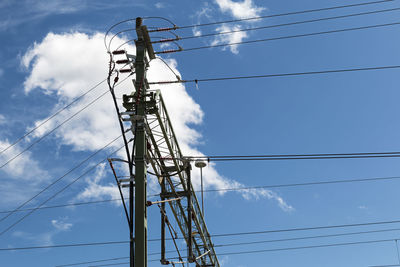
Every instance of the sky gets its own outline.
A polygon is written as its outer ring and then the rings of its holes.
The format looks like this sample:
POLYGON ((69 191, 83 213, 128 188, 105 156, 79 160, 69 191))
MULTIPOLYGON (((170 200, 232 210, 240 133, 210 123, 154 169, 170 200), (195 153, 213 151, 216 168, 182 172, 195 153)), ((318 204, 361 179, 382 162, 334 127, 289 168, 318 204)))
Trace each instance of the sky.
MULTIPOLYGON (((0 266, 54 266, 83 263, 78 266, 127 266, 128 243, 55 248, 12 250, 16 248, 127 241, 130 235, 121 201, 107 201, 120 197, 109 165, 102 161, 122 146, 118 121, 106 83, 109 56, 104 45, 105 32, 113 25, 123 20, 142 17, 147 28, 171 26, 167 19, 178 26, 193 25, 310 10, 368 2, 360 0, 345 1, 309 0, 300 1, 222 0, 194 1, 121 0, 112 2, 87 0, 61 1, 23 0, 17 1, 1 0, 0 6, 0 155, 0 266), (26 202, 25 209, 50 206, 59 207, 8 213, 26 202)), ((400 264, 396 240, 400 238, 399 194, 400 178, 399 158, 390 158, 211 162, 203 169, 204 187, 212 192, 204 192, 205 218, 221 267, 271 266, 362 267, 400 264), (384 224, 223 236, 229 234, 366 223, 393 222, 384 224), (388 177, 372 181, 272 187, 267 186, 388 177), (264 188, 226 191, 220 189, 251 187, 264 188)), ((314 154, 323 153, 400 152, 398 69, 379 70, 251 79, 244 79, 163 85, 152 85, 150 89, 160 89, 184 156, 314 154)), ((391 66, 399 65, 399 24, 389 26, 194 50, 192 48, 393 23, 399 23, 400 2, 395 0, 366 5, 237 22, 178 29, 173 33, 185 37, 232 31, 236 33, 181 40, 175 44, 153 45, 156 51, 183 47, 180 53, 163 54, 150 62, 147 77, 149 82, 176 80, 175 73, 185 80, 391 66), (238 30, 361 13, 376 13, 256 30, 238 30)), ((148 236, 150 240, 160 238, 160 210, 154 205, 148 208, 148 236)), ((134 30, 116 36, 111 43, 111 51, 127 41, 123 48, 135 55, 134 30)), ((149 241, 149 267, 160 266, 160 243, 149 241)), ((125 76, 115 91, 120 106, 122 94, 129 94, 133 89, 131 78, 125 76)), ((149 177, 148 193, 157 201, 160 189, 154 177, 149 177)), ((107 40, 116 32, 134 28, 134 22, 126 22, 113 29, 107 40)), ((192 174, 195 190, 200 189, 200 170, 193 166, 192 174)), ((164 32, 151 34, 152 41, 174 36, 164 32)), ((126 174, 127 167, 122 164, 116 166, 119 173, 126 174)), ((173 243, 167 242, 167 251, 174 251, 173 243)), ((117 151, 113 156, 123 158, 123 151, 117 151)), ((177 241, 181 249, 186 249, 181 239, 177 241)), ((175 257, 177 253, 169 252, 168 257, 175 257)))

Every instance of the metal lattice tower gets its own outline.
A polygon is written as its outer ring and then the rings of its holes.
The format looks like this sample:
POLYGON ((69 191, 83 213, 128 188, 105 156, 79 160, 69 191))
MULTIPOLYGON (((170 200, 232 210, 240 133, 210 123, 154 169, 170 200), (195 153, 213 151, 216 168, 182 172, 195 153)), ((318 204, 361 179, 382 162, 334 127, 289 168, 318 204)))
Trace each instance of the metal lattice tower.
MULTIPOLYGON (((136 46, 136 57, 126 54, 128 61, 131 61, 131 70, 135 70, 136 76, 134 82, 135 90, 132 94, 123 96, 123 105, 126 111, 121 113, 120 117, 125 121, 130 121, 135 140, 134 155, 135 168, 134 183, 130 182, 130 198, 135 193, 134 211, 135 217, 135 234, 134 263, 135 267, 147 267, 147 205, 152 204, 146 200, 147 179, 147 164, 151 165, 161 187, 160 197, 161 201, 161 264, 171 264, 165 257, 165 234, 166 224, 169 224, 166 213, 166 202, 170 208, 188 248, 187 262, 194 263, 198 266, 220 266, 198 201, 191 182, 191 162, 184 157, 181 151, 160 91, 149 91, 149 86, 146 77, 146 72, 149 65, 147 53, 152 60, 155 56, 146 26, 142 25, 142 21, 139 17, 136 21, 136 30, 138 38, 135 42, 136 46)), ((130 201, 130 216, 132 219, 133 205, 130 201)))

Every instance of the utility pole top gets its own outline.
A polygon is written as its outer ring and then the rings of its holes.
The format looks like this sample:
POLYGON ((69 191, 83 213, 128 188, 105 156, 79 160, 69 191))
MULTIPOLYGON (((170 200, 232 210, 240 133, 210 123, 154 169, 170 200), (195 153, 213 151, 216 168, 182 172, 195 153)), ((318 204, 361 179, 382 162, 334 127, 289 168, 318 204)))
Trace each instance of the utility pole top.
POLYGON ((151 41, 148 31, 147 26, 143 25, 142 24, 143 19, 141 17, 137 17, 136 20, 136 30, 138 38, 144 40, 146 49, 148 53, 150 59, 154 59, 156 58, 153 47, 151 41))

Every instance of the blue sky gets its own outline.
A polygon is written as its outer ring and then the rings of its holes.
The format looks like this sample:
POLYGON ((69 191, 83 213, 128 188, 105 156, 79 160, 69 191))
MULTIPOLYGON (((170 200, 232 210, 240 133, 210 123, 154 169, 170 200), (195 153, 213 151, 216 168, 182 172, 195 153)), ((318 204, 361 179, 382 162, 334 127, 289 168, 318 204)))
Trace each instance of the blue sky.
MULTIPOLYGON (((398 116, 399 112, 398 69, 388 70, 228 81, 200 82, 197 89, 194 84, 153 86, 152 89, 161 89, 184 155, 233 155, 335 153, 400 151, 398 116)), ((162 1, 50 1, 30 0, 12 1, 2 0, 0 4, 0 145, 1 151, 63 106, 107 77, 108 58, 103 42, 104 34, 111 25, 125 19, 139 17, 165 17, 179 26, 351 4, 362 1, 262 1, 258 0, 162 1)), ((205 217, 211 235, 267 230, 399 220, 399 179, 371 182, 347 183, 227 192, 209 192, 205 194, 205 217)), ((399 25, 379 28, 183 52, 162 57, 184 79, 195 79, 399 65, 399 25)), ((373 226, 286 232, 213 238, 221 265, 237 267, 254 266, 357 266, 361 267, 399 263, 395 240, 400 238, 400 225, 393 223, 373 226), (399 230, 368 234, 233 246, 222 246, 235 243, 379 230, 399 228, 399 230), (236 255, 222 255, 226 253, 368 241, 391 240, 386 242, 236 255)), ((0 210, 5 211, 14 209, 119 135, 119 129, 110 96, 106 95, 21 155, 0 169, 0 210)), ((394 176, 400 175, 397 158, 227 162, 213 163, 204 169, 205 189, 215 189, 394 176)), ((0 236, 0 248, 7 248, 95 242, 124 241, 128 239, 128 230, 122 207, 118 202, 38 210, 0 236)), ((94 169, 45 205, 52 205, 105 200, 119 197, 109 165, 94 165, 122 145, 119 139, 25 206, 36 207, 90 168, 94 169)), ((186 48, 398 22, 399 10, 363 16, 180 41, 179 45, 186 48)), ((51 266, 129 256, 128 244, 12 251, 0 251, 1 266, 51 266)), ((185 29, 175 32, 181 37, 395 8, 400 8, 398 0, 383 3, 244 22, 185 29)), ((103 84, 59 114, 28 137, 0 155, 1 165, 42 137, 105 91, 107 87, 103 84)), ((153 60, 149 66, 148 81, 174 80, 175 76, 160 60, 153 60)), ((158 208, 152 205, 149 209, 149 239, 159 238, 160 221, 158 208)), ((17 212, 0 222, 0 233, 24 216, 27 212, 17 212)), ((159 242, 149 242, 149 259, 158 259, 159 242)), ((147 19, 144 23, 150 27, 165 27, 167 22, 157 19, 147 19)), ((132 90, 132 85, 127 79, 117 91, 117 97, 132 90)), ((132 32, 114 39, 115 46, 135 37, 132 32)), ((158 188, 154 179, 149 178, 149 193, 157 193, 158 188)), ((199 169, 193 168, 194 187, 199 187, 199 169)), ((125 48, 134 54, 134 46, 130 43, 125 48)), ((117 29, 131 28, 133 24, 126 23, 117 29)), ((98 263, 124 263, 126 259, 98 263)), ((149 266, 160 266, 159 262, 149 262, 149 266)), ((155 46, 156 51, 170 48, 155 46)), ((123 173, 125 169, 119 165, 118 170, 123 173)), ((167 250, 174 250, 171 242, 167 250)), ((153 36, 170 36, 164 33, 153 36)))

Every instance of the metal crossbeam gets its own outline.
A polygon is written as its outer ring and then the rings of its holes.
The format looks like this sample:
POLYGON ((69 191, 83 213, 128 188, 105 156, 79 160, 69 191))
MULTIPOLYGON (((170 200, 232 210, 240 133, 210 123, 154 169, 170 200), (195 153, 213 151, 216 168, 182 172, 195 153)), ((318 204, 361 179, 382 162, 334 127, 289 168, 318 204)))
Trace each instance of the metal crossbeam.
POLYGON ((156 129, 158 138, 160 132, 163 134, 165 147, 162 148, 168 148, 168 153, 164 152, 160 148, 156 139, 149 130, 149 137, 152 147, 149 153, 150 162, 159 179, 159 183, 165 187, 162 190, 162 198, 176 198, 181 196, 190 194, 190 198, 185 198, 177 201, 169 202, 169 204, 181 231, 183 236, 188 244, 191 237, 193 246, 193 259, 188 259, 193 262, 196 258, 201 264, 201 266, 220 266, 217 257, 196 196, 194 192, 193 187, 189 180, 189 173, 183 169, 188 167, 189 162, 181 162, 183 156, 180 149, 160 91, 149 93, 148 101, 155 106, 154 113, 158 120, 158 127, 151 126, 156 129), (192 221, 188 217, 187 212, 190 207, 192 214, 192 221), (171 177, 175 172, 177 177, 171 177), (169 170, 174 166, 175 171, 169 170), (166 182, 163 184, 163 178, 166 182), (191 227, 191 233, 188 232, 191 227), (191 199, 189 204, 188 199, 191 199), (162 160, 166 158, 169 160, 162 160), (208 251, 206 255, 203 254, 208 251))

